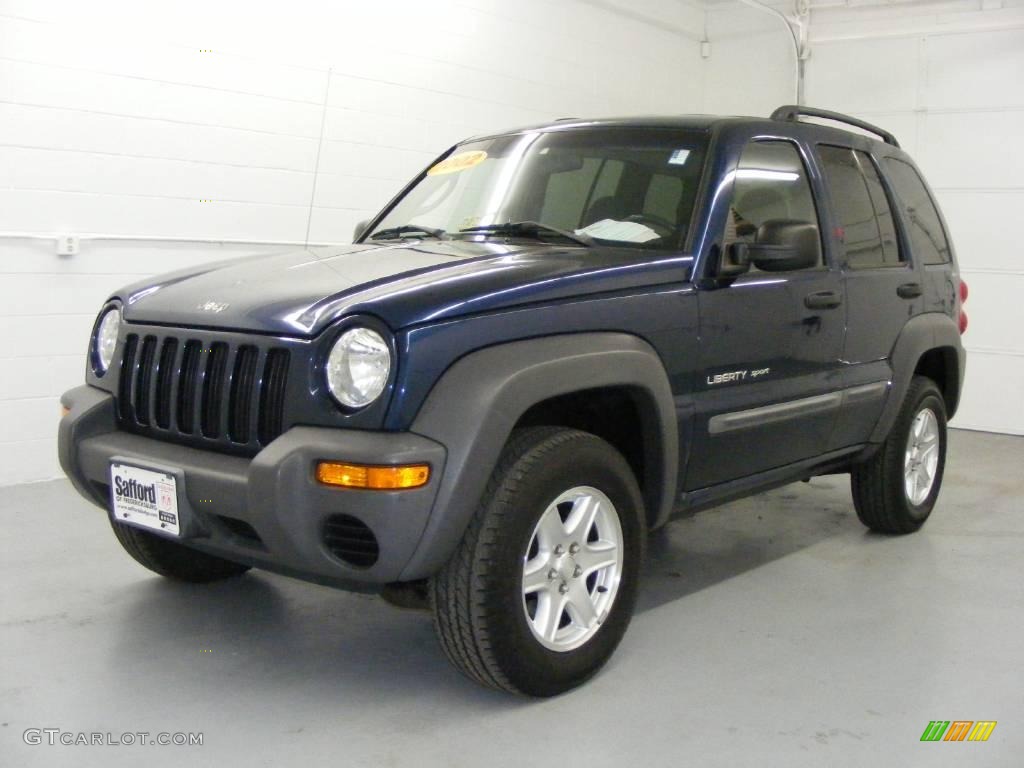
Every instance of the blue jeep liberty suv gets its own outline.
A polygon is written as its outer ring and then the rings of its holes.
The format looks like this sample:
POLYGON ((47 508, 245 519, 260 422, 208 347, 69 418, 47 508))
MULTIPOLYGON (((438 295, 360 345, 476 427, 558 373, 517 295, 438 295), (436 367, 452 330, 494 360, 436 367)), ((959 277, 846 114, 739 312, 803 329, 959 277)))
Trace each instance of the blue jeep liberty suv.
POLYGON ((961 281, 945 223, 919 170, 890 133, 851 117, 803 107, 782 107, 768 119, 706 117, 567 120, 464 141, 446 151, 357 232, 353 244, 208 264, 125 287, 109 296, 93 327, 85 384, 64 394, 58 445, 62 467, 83 496, 106 510, 117 540, 141 565, 172 579, 202 583, 236 576, 253 567, 347 589, 381 592, 390 602, 430 607, 443 651, 460 670, 482 684, 532 696, 556 695, 590 678, 612 654, 631 620, 647 533, 680 515, 819 474, 850 473, 855 512, 870 529, 893 534, 915 532, 932 513, 944 473, 947 421, 956 411, 964 374, 965 284, 961 281))

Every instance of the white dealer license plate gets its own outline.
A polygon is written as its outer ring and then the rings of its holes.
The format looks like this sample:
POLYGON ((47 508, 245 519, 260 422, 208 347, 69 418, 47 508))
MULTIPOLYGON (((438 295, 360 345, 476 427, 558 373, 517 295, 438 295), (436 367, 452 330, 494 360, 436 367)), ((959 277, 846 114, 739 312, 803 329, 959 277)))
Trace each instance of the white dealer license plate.
POLYGON ((111 488, 113 503, 113 513, 117 521, 180 536, 176 479, 169 474, 116 463, 111 465, 111 488))

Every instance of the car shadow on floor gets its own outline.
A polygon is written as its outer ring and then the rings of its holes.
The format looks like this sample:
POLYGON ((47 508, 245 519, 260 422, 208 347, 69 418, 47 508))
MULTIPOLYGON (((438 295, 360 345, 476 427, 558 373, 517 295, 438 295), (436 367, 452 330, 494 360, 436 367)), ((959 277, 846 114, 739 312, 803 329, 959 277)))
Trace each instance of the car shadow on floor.
POLYGON ((386 708, 390 703, 421 697, 431 698, 446 690, 453 692, 446 706, 466 707, 466 714, 481 706, 507 708, 524 702, 473 684, 448 665, 435 638, 430 617, 426 612, 394 609, 378 597, 348 593, 257 571, 218 584, 192 585, 145 577, 123 587, 115 599, 120 607, 113 619, 109 675, 122 678, 126 687, 141 679, 163 696, 181 695, 189 700, 210 701, 241 696, 274 700, 282 687, 301 689, 304 706, 330 707, 358 701, 367 708, 386 708))
POLYGON ((676 600, 740 575, 844 533, 867 533, 856 516, 849 490, 848 475, 816 478, 806 483, 796 483, 672 522, 650 535, 637 611, 642 612, 676 600))
MULTIPOLYGON (((395 609, 376 596, 352 594, 255 571, 239 578, 211 585, 187 585, 146 577, 118 588, 110 674, 123 675, 126 684, 144 674, 156 691, 203 700, 238 694, 273 697, 280 686, 299 686, 311 704, 330 706, 349 696, 367 700, 368 707, 386 707, 391 700, 435 696, 447 689, 446 707, 464 708, 467 716, 480 707, 504 709, 524 705, 526 701, 481 688, 462 677, 445 661, 427 612, 395 609)), ((638 608, 641 612, 675 601, 859 526, 844 483, 830 478, 784 488, 673 523, 651 536, 638 608)))

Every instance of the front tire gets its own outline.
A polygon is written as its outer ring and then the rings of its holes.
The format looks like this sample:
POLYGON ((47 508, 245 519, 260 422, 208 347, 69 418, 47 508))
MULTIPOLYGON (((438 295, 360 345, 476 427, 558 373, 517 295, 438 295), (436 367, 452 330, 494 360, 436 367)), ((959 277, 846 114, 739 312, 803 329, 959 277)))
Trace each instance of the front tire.
POLYGON ((191 549, 181 544, 135 527, 111 521, 114 534, 121 545, 130 556, 146 568, 169 579, 193 583, 206 583, 238 576, 248 571, 249 567, 191 549))
POLYGON ((851 474, 851 488, 858 517, 870 529, 881 533, 902 534, 917 531, 930 516, 941 487, 944 470, 947 436, 945 402, 937 386, 930 378, 914 376, 900 412, 886 440, 872 458, 854 467, 851 474))
POLYGON ((438 638, 449 660, 468 677, 487 686, 531 696, 553 696, 579 685, 596 673, 611 656, 625 632, 633 612, 645 540, 642 498, 630 467, 618 451, 593 434, 563 428, 543 427, 515 431, 503 452, 478 509, 459 546, 444 569, 430 581, 430 594, 438 638))

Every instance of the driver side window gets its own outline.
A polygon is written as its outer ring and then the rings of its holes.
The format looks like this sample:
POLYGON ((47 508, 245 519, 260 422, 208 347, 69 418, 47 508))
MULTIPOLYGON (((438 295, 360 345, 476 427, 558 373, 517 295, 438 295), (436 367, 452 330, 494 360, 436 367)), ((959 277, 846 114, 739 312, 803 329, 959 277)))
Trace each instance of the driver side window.
POLYGON ((733 194, 723 240, 726 254, 730 253, 729 245, 739 242, 751 244, 764 242, 782 232, 813 229, 817 242, 817 263, 812 268, 819 268, 823 264, 817 213, 805 166, 795 146, 786 140, 751 141, 742 151, 735 174, 733 194))

